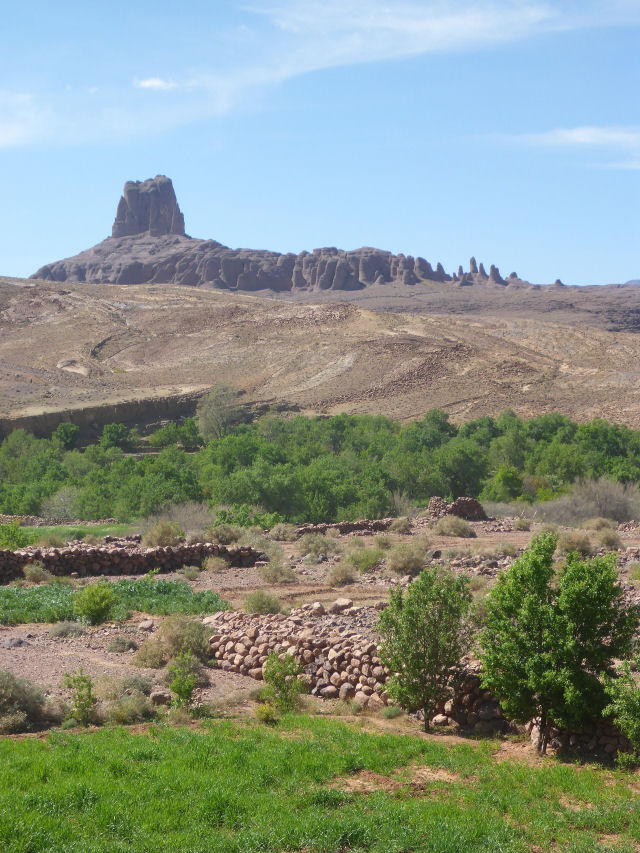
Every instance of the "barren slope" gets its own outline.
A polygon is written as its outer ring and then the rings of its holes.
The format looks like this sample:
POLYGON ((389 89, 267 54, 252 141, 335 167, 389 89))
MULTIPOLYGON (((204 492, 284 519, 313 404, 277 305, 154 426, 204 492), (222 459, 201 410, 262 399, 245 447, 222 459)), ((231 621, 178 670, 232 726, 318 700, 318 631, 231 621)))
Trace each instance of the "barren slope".
POLYGON ((244 390, 249 403, 280 403, 306 411, 383 413, 401 419, 416 418, 432 407, 444 407, 457 421, 511 407, 524 416, 557 409, 580 420, 599 415, 640 428, 640 337, 632 332, 613 332, 594 325, 601 316, 568 310, 539 314, 528 305, 519 313, 512 308, 502 317, 488 306, 446 314, 438 304, 432 314, 416 303, 419 313, 374 311, 342 302, 306 304, 256 296, 163 285, 123 286, 43 283, 25 287, 0 281, 0 416, 17 416, 203 390, 221 379, 244 390))

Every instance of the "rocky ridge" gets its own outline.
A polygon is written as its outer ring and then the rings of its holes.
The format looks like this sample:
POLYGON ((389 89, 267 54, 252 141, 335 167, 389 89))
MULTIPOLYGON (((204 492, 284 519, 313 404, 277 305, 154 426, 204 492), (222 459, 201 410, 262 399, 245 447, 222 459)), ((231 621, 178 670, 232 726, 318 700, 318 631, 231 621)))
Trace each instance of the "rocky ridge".
POLYGON ((506 281, 493 264, 488 271, 472 257, 467 272, 460 266, 455 274, 447 274, 441 263, 432 264, 422 257, 393 253, 369 247, 346 252, 333 247, 320 248, 295 254, 246 249, 231 249, 214 240, 194 239, 185 234, 184 217, 179 208, 171 180, 164 175, 141 182, 128 181, 119 202, 111 237, 73 257, 43 266, 31 278, 63 282, 130 284, 163 283, 245 291, 271 290, 275 292, 342 291, 358 290, 370 285, 390 284, 449 283, 456 286, 480 284, 499 287, 521 281, 514 271, 506 281))

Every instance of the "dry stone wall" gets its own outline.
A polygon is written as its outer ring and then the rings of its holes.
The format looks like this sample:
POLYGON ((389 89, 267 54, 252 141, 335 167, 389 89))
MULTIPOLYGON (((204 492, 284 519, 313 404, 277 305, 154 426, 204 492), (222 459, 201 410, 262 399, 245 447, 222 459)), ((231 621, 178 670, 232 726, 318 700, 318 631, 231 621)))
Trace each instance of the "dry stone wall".
POLYGON ((161 573, 176 571, 186 565, 200 565, 209 556, 223 557, 231 566, 248 567, 265 558, 263 553, 247 546, 229 547, 213 543, 181 544, 174 546, 143 548, 136 541, 118 540, 102 546, 91 546, 79 543, 60 548, 49 548, 31 547, 14 551, 0 550, 0 585, 22 577, 24 566, 38 561, 52 574, 57 576, 76 574, 81 577, 102 575, 110 576, 143 574, 152 570, 159 569, 161 573))
POLYGON ((450 504, 441 497, 435 496, 430 499, 427 510, 428 515, 434 519, 438 519, 446 515, 454 515, 469 521, 486 521, 488 518, 480 502, 473 498, 467 497, 460 497, 456 499, 450 504))

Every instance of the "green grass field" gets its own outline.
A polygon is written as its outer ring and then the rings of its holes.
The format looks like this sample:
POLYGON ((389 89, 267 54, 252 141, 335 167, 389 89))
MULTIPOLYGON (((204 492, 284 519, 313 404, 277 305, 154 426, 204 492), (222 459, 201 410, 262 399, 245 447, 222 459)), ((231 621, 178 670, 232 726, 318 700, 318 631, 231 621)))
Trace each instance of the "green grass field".
POLYGON ((540 766, 494 759, 495 742, 455 745, 398 735, 374 735, 334 720, 299 716, 284 720, 274 729, 241 722, 210 721, 197 730, 154 726, 140 734, 112 728, 86 734, 56 733, 42 739, 0 740, 0 759, 4 783, 0 788, 0 848, 7 853, 175 853, 250 853, 254 851, 354 851, 457 853, 520 853, 524 851, 637 851, 640 840, 640 806, 637 794, 638 777, 594 767, 578 767, 549 760, 540 766), (370 791, 349 790, 349 781, 369 778, 370 791))
POLYGON ((75 525, 45 526, 39 527, 26 527, 22 529, 33 536, 36 544, 41 540, 48 536, 57 536, 65 542, 72 539, 82 539, 88 535, 90 535, 101 538, 107 535, 116 536, 123 536, 129 534, 132 525, 124 523, 115 523, 117 524, 75 525))
MULTIPOLYGON (((145 578, 137 580, 121 579, 112 585, 119 601, 111 615, 114 620, 126 619, 131 610, 156 615, 169 615, 174 614, 197 615, 211 614, 227 608, 227 604, 217 593, 207 590, 195 593, 186 582, 145 578)), ((57 583, 30 587, 6 586, 0 588, 0 624, 16 624, 70 620, 75 618, 73 604, 75 590, 69 586, 57 583)))

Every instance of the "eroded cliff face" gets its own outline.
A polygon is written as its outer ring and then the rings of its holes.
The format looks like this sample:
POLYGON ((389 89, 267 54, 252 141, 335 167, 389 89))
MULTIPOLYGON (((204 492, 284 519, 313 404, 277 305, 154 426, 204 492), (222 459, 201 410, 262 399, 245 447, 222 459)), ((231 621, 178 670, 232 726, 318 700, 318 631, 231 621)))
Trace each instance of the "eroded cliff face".
POLYGON ((143 182, 127 182, 118 206, 111 237, 73 257, 43 266, 31 278, 65 282, 131 284, 162 283, 249 291, 270 290, 276 292, 311 291, 345 291, 363 289, 369 285, 394 283, 413 285, 423 282, 450 282, 454 285, 482 284, 505 285, 496 266, 492 266, 489 274, 471 258, 470 271, 448 275, 440 262, 434 266, 424 258, 402 255, 368 247, 346 252, 333 247, 316 249, 311 252, 281 254, 263 250, 231 249, 213 240, 198 240, 185 236, 184 217, 179 208, 171 180, 163 175, 143 182))

